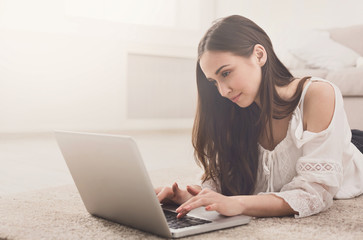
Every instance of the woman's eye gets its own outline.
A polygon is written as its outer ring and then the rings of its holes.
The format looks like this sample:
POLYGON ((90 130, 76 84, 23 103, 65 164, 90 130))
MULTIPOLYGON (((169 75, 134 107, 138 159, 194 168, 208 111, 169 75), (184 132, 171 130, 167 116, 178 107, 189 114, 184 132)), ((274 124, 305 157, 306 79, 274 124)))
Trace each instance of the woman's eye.
POLYGON ((223 78, 224 77, 227 77, 230 73, 230 71, 226 71, 222 73, 223 78))

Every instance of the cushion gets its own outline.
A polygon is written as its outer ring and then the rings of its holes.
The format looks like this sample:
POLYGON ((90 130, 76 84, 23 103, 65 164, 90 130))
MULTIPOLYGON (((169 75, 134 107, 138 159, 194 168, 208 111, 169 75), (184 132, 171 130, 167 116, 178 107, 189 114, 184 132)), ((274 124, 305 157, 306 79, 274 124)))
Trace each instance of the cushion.
POLYGON ((296 57, 292 54, 289 52, 287 52, 283 55, 279 55, 279 58, 282 63, 289 69, 302 69, 307 67, 307 66, 306 62, 301 59, 300 59, 296 57))
POLYGON ((308 29, 304 29, 298 28, 300 29, 291 28, 293 29, 286 30, 289 34, 284 35, 279 39, 274 39, 274 49, 277 55, 283 64, 289 69, 299 69, 308 68, 306 62, 302 59, 294 55, 291 50, 298 48, 309 42, 322 35, 328 37, 329 37, 329 33, 326 31, 308 29))
POLYGON ((339 43, 353 50, 363 56, 363 25, 356 25, 354 26, 347 27, 341 28, 337 28, 329 29, 328 31, 330 34, 331 39, 338 43, 339 43))
POLYGON ((363 57, 359 57, 357 60, 356 67, 363 67, 363 57))
POLYGON ((309 68, 321 68, 331 70, 347 68, 356 66, 357 59, 360 57, 359 54, 354 51, 353 50, 330 39, 328 32, 327 34, 323 34, 317 35, 312 39, 303 44, 299 47, 290 50, 291 53, 297 57, 305 61, 309 68))
POLYGON ((328 70, 322 69, 311 69, 305 68, 303 69, 294 69, 290 70, 290 72, 294 77, 301 78, 307 76, 319 77, 325 79, 328 73, 328 70))
POLYGON ((343 96, 363 96, 363 67, 359 67, 357 68, 353 67, 351 68, 341 69, 339 70, 331 71, 327 74, 326 79, 332 82, 337 85, 340 89, 342 93, 343 96))

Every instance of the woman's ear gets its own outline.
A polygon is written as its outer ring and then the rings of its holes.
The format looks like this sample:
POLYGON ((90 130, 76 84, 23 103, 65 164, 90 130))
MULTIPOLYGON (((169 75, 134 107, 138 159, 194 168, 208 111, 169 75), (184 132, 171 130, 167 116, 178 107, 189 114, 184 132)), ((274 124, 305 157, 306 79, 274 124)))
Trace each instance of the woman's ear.
POLYGON ((254 47, 254 52, 257 59, 257 62, 260 67, 264 66, 265 62, 266 64, 267 58, 267 54, 263 46, 259 44, 256 44, 254 47))

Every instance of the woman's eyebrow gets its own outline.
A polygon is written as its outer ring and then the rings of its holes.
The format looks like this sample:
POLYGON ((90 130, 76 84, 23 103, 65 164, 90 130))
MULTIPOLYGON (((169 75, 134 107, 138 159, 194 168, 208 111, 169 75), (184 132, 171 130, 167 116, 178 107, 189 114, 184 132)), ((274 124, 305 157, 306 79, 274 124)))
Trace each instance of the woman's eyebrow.
POLYGON ((221 71, 220 70, 227 66, 229 66, 229 64, 225 65, 224 65, 217 69, 217 72, 216 70, 215 75, 219 75, 217 74, 221 71))

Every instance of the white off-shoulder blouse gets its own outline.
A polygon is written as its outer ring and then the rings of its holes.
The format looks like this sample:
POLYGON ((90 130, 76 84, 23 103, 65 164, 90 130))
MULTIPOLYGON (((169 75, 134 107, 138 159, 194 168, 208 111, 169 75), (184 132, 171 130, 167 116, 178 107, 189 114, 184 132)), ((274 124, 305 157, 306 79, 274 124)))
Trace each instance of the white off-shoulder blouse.
MULTIPOLYGON (((357 196, 363 193, 363 155, 351 142, 351 131, 344 108, 343 99, 340 90, 332 83, 326 80, 320 78, 312 77, 304 88, 298 106, 293 112, 288 128, 286 137, 271 151, 265 149, 259 144, 259 166, 255 191, 254 194, 273 194, 284 199, 290 206, 294 210, 299 213, 294 217, 304 217, 312 215, 328 209, 333 203, 333 198, 338 199, 345 199, 357 196), (335 92, 335 110, 330 124, 327 129, 317 133, 311 132, 303 129, 303 110, 304 98, 309 87, 312 81, 322 81, 330 83, 333 87, 335 92)), ((202 184, 203 188, 208 187, 220 193, 220 186, 212 181, 207 181, 202 184)))

